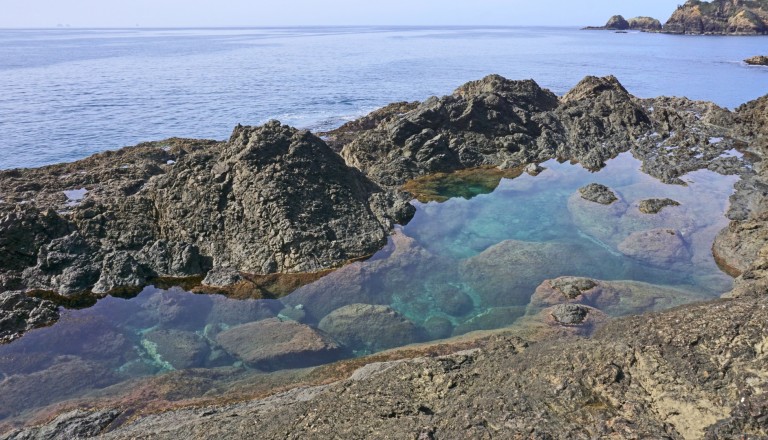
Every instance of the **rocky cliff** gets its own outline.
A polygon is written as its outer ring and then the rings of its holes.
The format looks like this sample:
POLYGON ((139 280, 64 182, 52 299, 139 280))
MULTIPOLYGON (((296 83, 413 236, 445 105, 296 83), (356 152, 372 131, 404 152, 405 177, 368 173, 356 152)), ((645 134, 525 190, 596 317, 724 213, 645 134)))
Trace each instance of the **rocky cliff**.
POLYGON ((679 6, 663 26, 663 32, 679 34, 718 34, 741 35, 763 35, 768 34, 768 0, 714 0, 710 2, 705 2, 697 0, 689 0, 683 5, 679 6))

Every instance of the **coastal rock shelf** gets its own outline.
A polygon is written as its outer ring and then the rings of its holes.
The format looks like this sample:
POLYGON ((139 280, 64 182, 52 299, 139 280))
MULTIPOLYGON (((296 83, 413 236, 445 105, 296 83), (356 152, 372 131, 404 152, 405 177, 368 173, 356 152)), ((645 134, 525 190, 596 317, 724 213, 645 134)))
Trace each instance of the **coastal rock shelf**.
MULTIPOLYGON (((560 98, 531 81, 512 81, 493 75, 461 86, 451 96, 393 105, 325 134, 326 139, 273 122, 260 127, 237 127, 227 142, 173 139, 106 153, 70 164, 0 172, 0 294, 21 300, 1 302, 25 314, 10 343, 0 346, 0 414, 2 431, 62 414, 50 426, 7 434, 9 439, 42 432, 111 432, 112 437, 152 435, 176 417, 186 419, 164 432, 194 437, 199 417, 213 416, 205 434, 245 435, 244 414, 268 439, 279 425, 296 434, 306 428, 280 420, 310 411, 303 401, 341 415, 362 401, 325 403, 325 390, 357 387, 390 416, 369 418, 387 429, 452 433, 450 401, 460 406, 488 393, 474 377, 493 389, 528 390, 509 403, 518 406, 492 419, 514 432, 576 432, 587 419, 598 436, 625 429, 645 435, 695 438, 707 433, 761 432, 748 415, 768 409, 763 382, 752 372, 765 370, 765 340, 757 328, 768 286, 765 155, 768 150, 768 96, 731 110, 683 98, 637 99, 612 77, 588 77, 560 98), (443 358, 367 366, 348 381, 279 396, 267 403, 239 403, 297 383, 328 384, 369 361, 482 348, 443 358), (370 390, 394 387, 395 376, 416 393, 405 407, 370 390), (230 402, 188 417, 183 410, 131 421, 137 409, 161 412, 175 406, 214 404, 230 402), (297 277, 270 295, 245 289, 281 272, 297 277), (167 288, 168 277, 192 277, 188 285, 245 299, 191 293, 179 287, 167 288), (29 329, 55 321, 51 300, 86 309, 61 309, 59 321, 48 328, 29 329), (441 344, 414 346, 360 358, 396 346, 452 337, 441 344), (611 404, 588 414, 571 410, 605 398, 611 404), (734 347, 750 347, 733 353, 725 373, 720 355, 734 347), (505 337, 471 333, 504 327, 505 337), (736 298, 694 305, 724 295, 736 298), (386 420, 406 421, 393 429, 386 420), (22 292, 44 299, 23 300, 22 292), (329 367, 309 367, 342 359, 329 367), (654 399, 664 389, 668 400, 654 399)), ((328 425, 355 436, 361 425, 323 415, 310 434, 321 436, 328 425)), ((483 435, 492 425, 461 421, 483 435)))

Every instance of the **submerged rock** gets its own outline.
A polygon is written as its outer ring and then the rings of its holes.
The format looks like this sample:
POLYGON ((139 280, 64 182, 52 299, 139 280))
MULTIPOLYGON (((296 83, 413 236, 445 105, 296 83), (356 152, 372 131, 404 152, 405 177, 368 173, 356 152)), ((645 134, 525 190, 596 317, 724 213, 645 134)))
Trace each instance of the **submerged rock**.
POLYGON ((592 183, 578 189, 583 199, 587 200, 605 205, 609 205, 618 200, 618 198, 611 189, 602 184, 592 183))
POLYGON ((218 334, 217 341, 224 350, 251 366, 265 370, 273 370, 287 368, 300 368, 333 361, 341 355, 341 350, 338 344, 329 336, 306 325, 291 321, 282 321, 276 318, 272 318, 234 327, 218 334))
POLYGON ((426 338, 423 330, 388 306, 363 304, 352 304, 338 309, 325 316, 319 323, 318 328, 331 336, 345 346, 355 350, 364 350, 373 352, 421 341, 426 338))
POLYGON ((26 296, 22 292, 14 291, 0 293, 0 344, 9 342, 19 337, 25 332, 35 328, 51 325, 57 321, 59 317, 58 307, 50 301, 26 296))
POLYGON ((204 366, 206 360, 210 352, 210 349, 206 342, 198 335, 192 332, 175 330, 155 330, 145 334, 145 340, 141 343, 149 353, 154 357, 156 362, 163 365, 168 365, 175 369, 184 369, 204 366))
POLYGON ((678 264, 690 262, 692 255, 685 241, 679 231, 674 229, 662 228, 636 232, 631 234, 618 245, 618 250, 628 256, 651 265, 663 268, 669 268, 678 264))
POLYGON ((638 207, 640 211, 645 214, 655 214, 659 213, 662 209, 668 206, 678 206, 681 204, 674 200, 667 198, 662 199, 648 199, 640 201, 638 207))

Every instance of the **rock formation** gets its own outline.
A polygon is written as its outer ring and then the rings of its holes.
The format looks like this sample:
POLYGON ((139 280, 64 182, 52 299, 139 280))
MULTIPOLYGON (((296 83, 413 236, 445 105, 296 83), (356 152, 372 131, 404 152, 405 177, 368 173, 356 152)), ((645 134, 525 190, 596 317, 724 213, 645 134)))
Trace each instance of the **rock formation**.
POLYGON ((768 56, 767 56, 757 55, 759 56, 754 56, 744 60, 747 64, 751 65, 768 66, 768 56))
POLYGON ((768 34, 768 0, 714 0, 710 2, 705 2, 698 0, 689 0, 683 5, 679 6, 663 26, 662 32, 678 34, 716 34, 739 35, 761 35, 768 34))
POLYGON ((629 29, 650 32, 656 32, 662 30, 662 26, 661 22, 657 19, 651 17, 643 16, 628 19, 629 29))

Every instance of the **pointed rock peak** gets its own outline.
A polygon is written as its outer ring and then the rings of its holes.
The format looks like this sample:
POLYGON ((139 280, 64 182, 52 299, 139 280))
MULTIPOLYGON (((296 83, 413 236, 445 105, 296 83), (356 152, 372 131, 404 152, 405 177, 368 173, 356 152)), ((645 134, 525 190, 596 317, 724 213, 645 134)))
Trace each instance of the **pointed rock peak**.
POLYGON ((611 75, 603 77, 588 76, 583 79, 572 89, 563 96, 560 100, 563 104, 575 101, 594 98, 608 91, 612 91, 622 95, 630 96, 626 89, 620 83, 616 77, 611 75))
POLYGON ((283 124, 276 120, 271 120, 260 126, 236 126, 228 142, 224 148, 223 159, 263 159, 285 155, 305 154, 335 155, 330 148, 319 138, 308 131, 299 129, 283 124))
POLYGON ((495 93, 516 101, 524 101, 532 103, 543 109, 551 109, 557 106, 557 97, 550 91, 542 88, 533 80, 510 80, 497 74, 491 74, 480 80, 468 82, 454 91, 454 95, 465 98, 490 93, 495 93))

